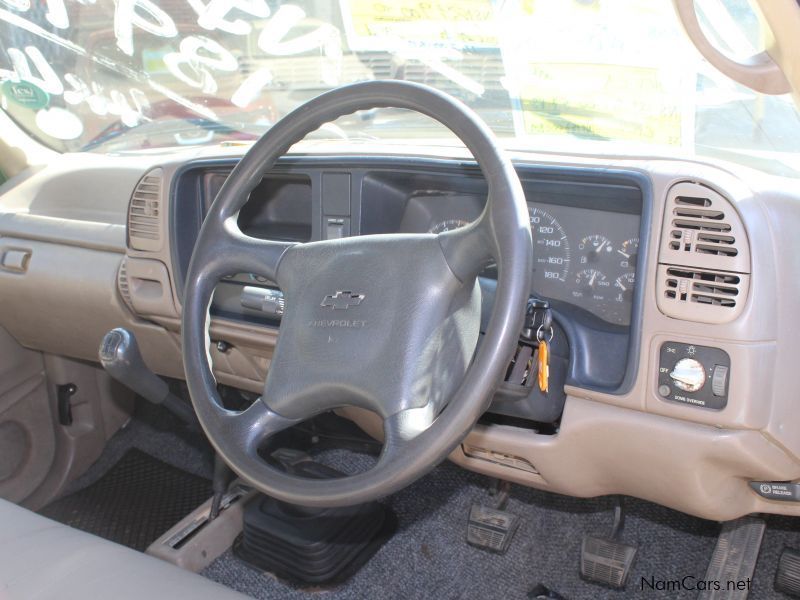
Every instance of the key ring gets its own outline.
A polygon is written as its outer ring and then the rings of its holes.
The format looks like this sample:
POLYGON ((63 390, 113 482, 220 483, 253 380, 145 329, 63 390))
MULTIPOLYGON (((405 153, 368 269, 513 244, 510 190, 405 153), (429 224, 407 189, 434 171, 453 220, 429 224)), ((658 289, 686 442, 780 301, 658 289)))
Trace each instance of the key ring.
MULTIPOLYGON (((536 338, 540 341, 544 341, 544 336, 542 335, 542 331, 544 326, 542 323, 538 328, 536 332, 536 338)), ((554 336, 554 331, 552 325, 549 329, 549 338, 547 339, 547 343, 551 342, 554 336)))

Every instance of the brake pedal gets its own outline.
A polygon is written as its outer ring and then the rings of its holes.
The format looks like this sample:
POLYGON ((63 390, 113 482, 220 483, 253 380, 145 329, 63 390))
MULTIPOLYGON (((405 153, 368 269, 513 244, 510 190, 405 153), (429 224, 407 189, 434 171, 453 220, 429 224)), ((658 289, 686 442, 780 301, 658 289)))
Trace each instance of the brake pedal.
POLYGON ((581 575, 584 579, 613 588, 621 589, 625 587, 634 560, 637 552, 637 547, 622 543, 614 539, 591 536, 586 535, 583 540, 581 552, 581 575))
POLYGON ((614 520, 611 533, 608 537, 588 535, 584 536, 581 551, 580 575, 583 579, 612 588, 621 589, 625 587, 638 550, 636 546, 626 544, 620 541, 621 534, 624 527, 624 506, 622 498, 617 498, 615 509, 614 520))
POLYGON ((786 547, 781 554, 778 563, 774 584, 775 590, 796 597, 800 597, 800 551, 786 547))
POLYGON ((718 586, 707 586, 713 588, 700 591, 698 598, 704 600, 723 599, 743 600, 747 598, 766 526, 765 520, 752 517, 744 517, 736 520, 724 523, 705 575, 705 582, 719 582, 718 586))

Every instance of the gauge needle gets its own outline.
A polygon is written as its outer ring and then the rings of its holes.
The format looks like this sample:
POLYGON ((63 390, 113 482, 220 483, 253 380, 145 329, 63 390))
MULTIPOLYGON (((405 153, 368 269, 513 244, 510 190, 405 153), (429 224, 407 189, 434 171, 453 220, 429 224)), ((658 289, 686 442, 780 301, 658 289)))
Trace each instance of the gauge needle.
POLYGON ((619 253, 626 258, 630 258, 630 254, 628 254, 622 251, 623 250, 618 250, 618 254, 619 253))
POLYGON ((608 240, 604 240, 595 250, 595 252, 599 254, 604 247, 608 242, 608 240))
POLYGON ((622 283, 618 283, 618 287, 621 288, 622 291, 627 291, 627 289, 622 283))
POLYGON ((589 282, 589 287, 593 287, 594 285, 595 280, 597 276, 597 271, 594 271, 589 282))

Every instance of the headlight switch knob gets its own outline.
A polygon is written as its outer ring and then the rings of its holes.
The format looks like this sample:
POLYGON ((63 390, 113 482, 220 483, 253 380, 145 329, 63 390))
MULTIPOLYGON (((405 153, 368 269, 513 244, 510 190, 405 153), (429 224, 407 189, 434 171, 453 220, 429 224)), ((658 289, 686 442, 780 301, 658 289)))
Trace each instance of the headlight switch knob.
POLYGON ((673 369, 669 374, 676 387, 686 392, 697 392, 704 386, 706 379, 706 373, 703 364, 693 358, 683 358, 676 363, 673 369))

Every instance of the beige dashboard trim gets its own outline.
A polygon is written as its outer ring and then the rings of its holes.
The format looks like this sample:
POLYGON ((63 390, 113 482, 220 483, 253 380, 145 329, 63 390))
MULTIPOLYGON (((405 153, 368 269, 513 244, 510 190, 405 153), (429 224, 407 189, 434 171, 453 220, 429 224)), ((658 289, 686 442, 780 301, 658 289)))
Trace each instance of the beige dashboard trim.
POLYGON ((731 430, 706 426, 634 411, 620 413, 619 409, 600 403, 568 397, 561 430, 554 436, 542 436, 522 429, 500 426, 477 426, 464 442, 478 446, 489 444, 496 451, 513 453, 529 460, 539 472, 540 476, 531 476, 521 471, 467 458, 459 448, 450 458, 465 467, 534 487, 580 497, 621 494, 647 499, 696 516, 717 520, 729 520, 754 512, 768 512, 800 516, 800 505, 765 501, 748 487, 751 480, 773 481, 800 478, 800 464, 759 432, 750 430, 731 430))
MULTIPOLYGON (((754 494, 747 483, 751 480, 775 480, 800 478, 800 463, 757 431, 716 428, 619 408, 570 396, 567 401, 560 431, 555 435, 541 435, 531 430, 499 425, 477 425, 450 457, 453 462, 471 470, 534 488, 580 497, 620 494, 646 499, 699 517, 717 520, 730 520, 754 512, 800 515, 800 505, 767 501, 754 494), (536 469, 534 473, 465 455, 463 445, 486 449, 493 453, 521 458, 536 469)), ((382 439, 381 422, 365 411, 347 408, 337 411, 378 439, 382 439)))
POLYGON ((52 217, 23 213, 0 213, 0 236, 11 236, 28 240, 62 244, 77 247, 108 252, 124 253, 126 249, 125 242, 125 225, 120 225, 52 217))

